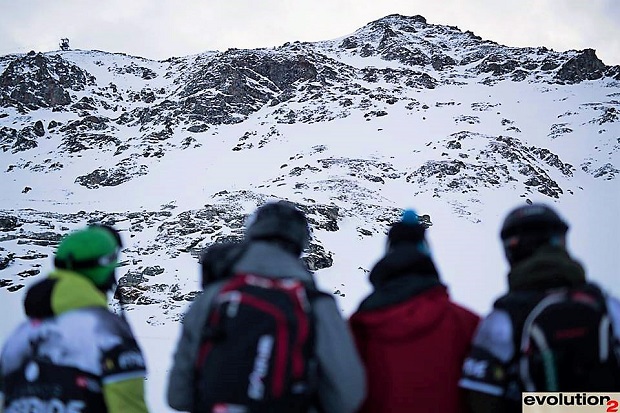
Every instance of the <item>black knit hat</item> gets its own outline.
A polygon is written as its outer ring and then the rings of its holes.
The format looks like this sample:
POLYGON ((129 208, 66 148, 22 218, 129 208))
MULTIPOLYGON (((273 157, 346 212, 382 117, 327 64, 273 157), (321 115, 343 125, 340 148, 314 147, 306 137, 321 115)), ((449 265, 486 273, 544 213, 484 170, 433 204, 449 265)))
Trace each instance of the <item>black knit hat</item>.
POLYGON ((406 210, 403 215, 400 221, 393 223, 388 233, 388 248, 391 248, 398 244, 407 242, 419 245, 421 252, 429 253, 427 245, 425 241, 425 234, 426 228, 420 221, 417 214, 412 210, 406 210))
POLYGON ((568 226, 553 209, 543 204, 530 204, 515 208, 508 214, 503 223, 500 235, 503 240, 516 234, 546 232, 550 232, 564 234, 568 231, 568 226))
POLYGON ((283 242, 289 245, 293 251, 299 255, 308 245, 310 234, 307 220, 304 213, 295 207, 293 203, 286 201, 269 202, 260 207, 250 216, 246 225, 245 235, 250 240, 273 240, 283 242))
POLYGON ((542 245, 554 245, 564 247, 565 239, 565 235, 568 229, 568 224, 550 207, 543 204, 531 204, 518 207, 511 211, 504 220, 500 234, 503 243, 506 256, 510 264, 513 265, 527 258, 536 252, 542 245))

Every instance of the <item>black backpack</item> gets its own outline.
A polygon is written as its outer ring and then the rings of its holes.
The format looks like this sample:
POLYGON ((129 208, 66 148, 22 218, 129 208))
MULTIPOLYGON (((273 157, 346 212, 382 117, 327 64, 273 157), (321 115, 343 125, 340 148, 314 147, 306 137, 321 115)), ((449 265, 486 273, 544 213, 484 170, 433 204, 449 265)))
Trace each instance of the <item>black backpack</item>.
POLYGON ((274 279, 248 274, 237 274, 230 278, 214 298, 211 311, 202 333, 202 338, 195 366, 196 377, 195 412, 224 413, 278 412, 297 413, 307 412, 309 407, 315 403, 317 380, 317 364, 315 356, 314 319, 310 302, 319 295, 326 295, 296 279, 274 279))
POLYGON ((599 288, 591 284, 587 284, 578 288, 570 289, 566 288, 549 290, 541 293, 529 292, 512 293, 497 302, 496 307, 505 309, 512 318, 515 342, 515 373, 523 391, 582 391, 617 391, 620 387, 620 365, 618 361, 618 345, 607 309, 606 300, 599 288))

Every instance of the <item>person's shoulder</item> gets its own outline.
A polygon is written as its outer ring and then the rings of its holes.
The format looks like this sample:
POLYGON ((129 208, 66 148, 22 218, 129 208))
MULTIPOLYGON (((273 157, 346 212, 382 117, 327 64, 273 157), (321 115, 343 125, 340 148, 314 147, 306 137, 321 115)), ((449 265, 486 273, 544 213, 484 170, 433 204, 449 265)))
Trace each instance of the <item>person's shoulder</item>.
POLYGON ((606 300, 607 308, 608 312, 613 319, 618 321, 620 324, 620 299, 612 295, 608 294, 606 296, 606 300))
POLYGON ((452 309, 455 312, 462 318, 473 321, 477 323, 479 322, 481 318, 480 315, 475 312, 471 309, 461 304, 454 301, 450 300, 449 305, 452 309))
POLYGON ((334 296, 323 291, 314 288, 312 289, 307 289, 307 293, 310 304, 314 313, 318 317, 326 317, 337 316, 338 318, 342 318, 338 305, 334 296))
POLYGON ((192 323, 202 323, 204 315, 208 313, 215 297, 226 283, 230 280, 230 277, 222 279, 210 283, 200 292, 196 295, 188 307, 183 318, 183 324, 192 323))
POLYGON ((474 340, 474 345, 491 348, 492 347, 501 347, 513 344, 513 326, 512 321, 509 315, 506 311, 499 309, 494 309, 485 317, 480 321, 474 340))
POLYGON ((111 320, 111 322, 123 322, 124 320, 123 316, 107 308, 94 306, 92 307, 84 307, 75 310, 71 312, 77 316, 87 317, 91 318, 95 320, 111 320))
POLYGON ((620 299, 612 295, 609 295, 609 294, 605 297, 607 298, 607 302, 614 306, 620 306, 620 299))
POLYGON ((102 307, 85 307, 69 312, 65 313, 58 317, 64 317, 68 323, 75 323, 75 325, 83 325, 86 331, 88 325, 92 326, 95 332, 103 334, 109 334, 121 336, 132 336, 131 328, 125 317, 102 307))

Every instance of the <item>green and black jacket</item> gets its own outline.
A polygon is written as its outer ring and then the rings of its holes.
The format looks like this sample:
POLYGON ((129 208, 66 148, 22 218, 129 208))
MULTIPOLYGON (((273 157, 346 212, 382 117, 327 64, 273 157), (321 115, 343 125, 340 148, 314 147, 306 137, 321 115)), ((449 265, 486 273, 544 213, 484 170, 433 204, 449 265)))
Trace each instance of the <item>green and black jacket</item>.
POLYGON ((5 411, 65 411, 107 413, 143 413, 148 411, 144 399, 144 382, 146 370, 143 356, 126 321, 108 310, 106 297, 87 279, 71 271, 55 271, 46 279, 32 286, 27 292, 24 303, 28 320, 20 325, 5 341, 0 358, 0 390, 3 394, 5 411))

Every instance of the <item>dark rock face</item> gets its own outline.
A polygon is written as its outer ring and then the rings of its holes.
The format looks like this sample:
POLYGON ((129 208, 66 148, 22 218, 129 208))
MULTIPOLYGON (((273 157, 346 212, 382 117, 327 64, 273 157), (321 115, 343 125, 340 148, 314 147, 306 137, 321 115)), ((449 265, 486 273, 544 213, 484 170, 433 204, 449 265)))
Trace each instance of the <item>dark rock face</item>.
POLYGON ((39 120, 39 121, 36 122, 33 129, 34 134, 39 137, 43 137, 45 134, 45 130, 43 124, 43 122, 39 120))
POLYGON ((457 63, 453 58, 447 55, 439 54, 434 54, 431 59, 431 63, 432 67, 436 70, 442 70, 445 68, 455 66, 457 63))
MULTIPOLYGON (((264 195, 246 191, 229 192, 223 191, 212 196, 213 202, 200 209, 174 213, 170 211, 149 211, 114 213, 97 211, 62 214, 21 210, 16 215, 0 212, 0 242, 17 240, 22 245, 39 247, 51 255, 63 236, 77 223, 100 223, 113 226, 120 230, 123 239, 137 235, 146 230, 155 232, 155 236, 143 244, 123 250, 121 267, 117 269, 119 280, 115 297, 123 304, 145 305, 158 304, 167 308, 182 305, 184 301, 192 300, 196 294, 183 291, 178 283, 163 282, 161 277, 170 276, 163 262, 177 257, 181 254, 190 254, 197 262, 200 251, 212 244, 226 241, 239 242, 243 239, 245 222, 249 211, 239 206, 246 203, 263 204, 266 199, 264 195), (144 265, 141 258, 156 253, 160 257, 161 265, 144 265), (28 227, 28 231, 21 230, 24 225, 28 227)), ((0 246, 0 271, 16 263, 32 262, 31 268, 25 270, 12 278, 0 279, 0 288, 17 289, 16 281, 39 273, 40 260, 49 259, 48 254, 36 253, 21 255, 7 252, 0 246)), ((341 217, 337 206, 311 203, 296 205, 306 213, 312 232, 316 230, 336 231, 341 217)), ((302 257, 311 271, 327 268, 333 264, 332 252, 326 250, 319 240, 313 237, 302 257)), ((172 204, 164 208, 175 209, 172 204)))
POLYGON ((606 163, 599 167, 593 167, 592 162, 586 162, 581 165, 581 169, 585 172, 591 174, 595 178, 602 178, 606 180, 611 180, 615 178, 620 175, 620 170, 610 163, 606 163))
POLYGON ((327 253, 322 246, 318 244, 311 244, 306 254, 301 258, 305 263, 310 271, 314 271, 322 269, 331 267, 333 263, 333 260, 331 252, 327 253))
POLYGON ((230 50, 206 62, 202 68, 193 72, 180 96, 184 111, 204 118, 207 123, 216 124, 236 123, 241 121, 249 114, 256 111, 272 99, 276 98, 292 88, 297 83, 317 78, 317 68, 305 57, 230 50), (216 94, 200 94, 201 90, 216 89, 216 94), (234 116, 234 114, 245 115, 242 117, 234 116))
MULTIPOLYGON (((0 270, 3 270, 9 267, 14 261, 14 255, 16 254, 6 253, 4 250, 0 249, 0 270)), ((2 282, 2 281, 6 281, 4 280, 0 280, 0 288, 3 287, 2 282)), ((11 285, 11 283, 9 283, 5 285, 11 285)))
POLYGON ((145 175, 148 171, 148 167, 144 165, 140 165, 133 159, 128 158, 119 162, 115 167, 108 169, 99 168, 86 175, 78 176, 75 181, 78 184, 90 189, 96 189, 100 187, 111 186, 116 186, 128 181, 136 176, 145 175))
POLYGON ((78 67, 67 62, 57 55, 46 55, 32 52, 11 62, 0 76, 0 106, 13 106, 23 110, 35 110, 39 108, 65 106, 71 104, 70 90, 77 91, 84 90, 85 86, 94 84, 94 77, 78 67))
POLYGON ((594 80, 602 78, 604 75, 606 68, 605 64, 597 57, 593 49, 584 49, 580 54, 564 63, 557 73, 556 78, 567 83, 576 83, 587 80, 594 80))
POLYGON ((113 134, 118 129, 113 125, 111 125, 110 119, 100 116, 88 115, 68 123, 60 127, 59 131, 62 137, 61 149, 69 153, 78 153, 89 149, 112 150, 116 150, 121 144, 121 140, 113 134))
POLYGON ((64 133, 70 133, 77 132, 75 133, 97 130, 95 131, 100 131, 108 129, 109 118, 101 117, 90 115, 84 117, 75 121, 70 122, 65 126, 61 127, 60 131, 64 133))
POLYGON ((507 74, 512 72, 520 65, 514 60, 506 60, 503 56, 491 55, 482 62, 477 68, 482 72, 491 72, 495 76, 499 76, 507 74))
POLYGON ((18 130, 7 127, 0 127, 0 149, 5 152, 11 149, 17 137, 18 130))
MULTIPOLYGON (((551 178, 546 169, 550 167, 558 171, 565 176, 572 177, 575 169, 572 165, 564 162, 556 155, 544 148, 523 145, 519 139, 507 136, 489 137, 488 146, 470 155, 444 160, 429 160, 411 174, 407 175, 406 180, 427 187, 434 187, 434 192, 438 197, 440 193, 449 191, 470 192, 476 192, 481 188, 500 187, 515 182, 523 182, 527 192, 536 191, 552 198, 558 198, 563 194, 563 190, 555 180, 551 178), (471 162, 468 158, 475 158, 471 162)), ((460 151, 470 138, 478 134, 464 131, 451 135, 445 146, 448 151, 444 154, 450 157, 450 151, 460 151)))
POLYGON ((0 231, 6 232, 9 231, 13 231, 17 228, 22 225, 20 221, 19 221, 17 217, 9 215, 4 215, 0 216, 0 231))
POLYGON ((145 80, 149 80, 157 78, 157 74, 154 71, 147 67, 142 66, 132 63, 130 65, 115 69, 114 71, 119 74, 129 74, 137 76, 145 80))
POLYGON ((0 149, 4 152, 10 151, 14 153, 20 152, 35 148, 38 146, 37 140, 45 135, 45 130, 42 121, 38 121, 33 125, 26 126, 19 131, 12 128, 4 127, 0 127, 0 149))

